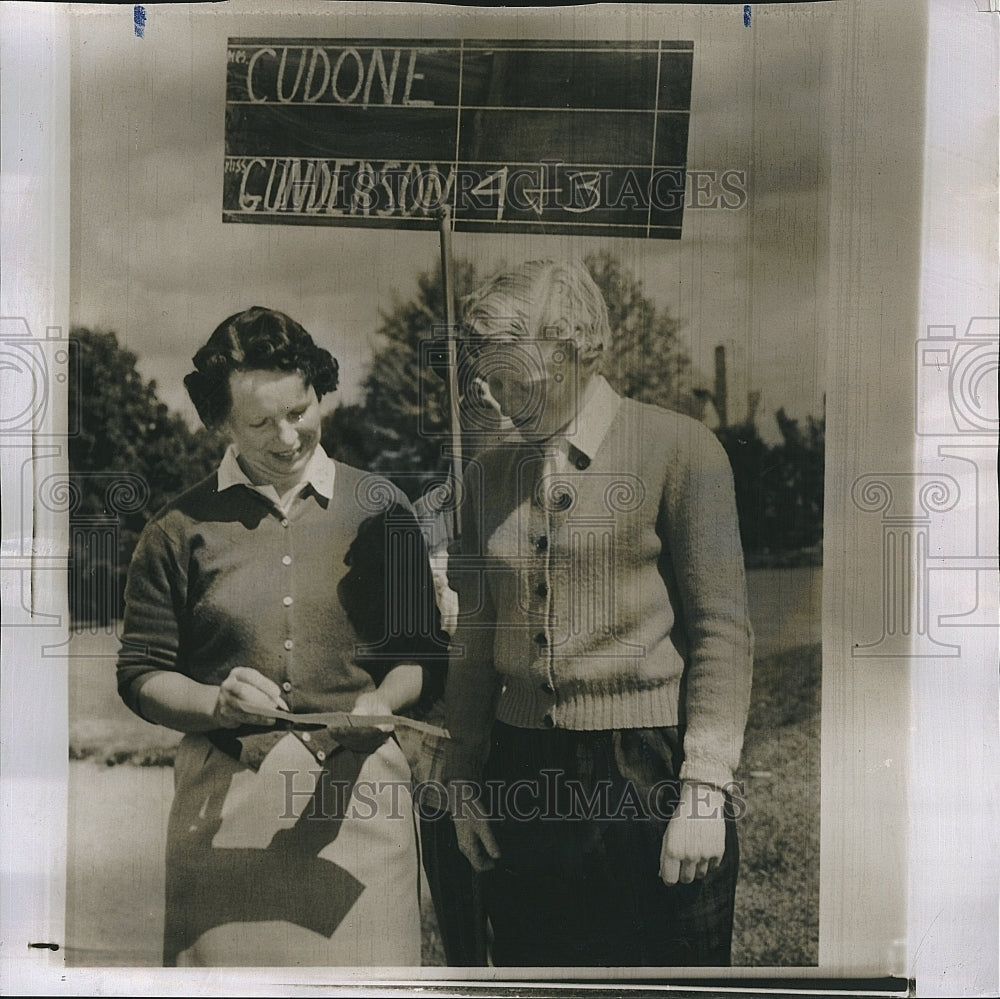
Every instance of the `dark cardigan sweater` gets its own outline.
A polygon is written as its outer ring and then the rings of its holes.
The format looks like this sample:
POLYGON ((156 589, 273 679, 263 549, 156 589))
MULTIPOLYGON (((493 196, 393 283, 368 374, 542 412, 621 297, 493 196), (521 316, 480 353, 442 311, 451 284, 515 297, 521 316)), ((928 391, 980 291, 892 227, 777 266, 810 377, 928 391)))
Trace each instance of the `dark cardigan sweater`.
MULTIPOLYGON (((337 463, 333 497, 329 502, 309 487, 286 515, 253 490, 239 484, 218 492, 216 472, 170 503, 143 530, 129 570, 123 642, 117 668, 119 693, 136 714, 140 687, 159 670, 176 670, 204 684, 218 684, 237 666, 250 666, 277 682, 292 712, 349 711, 360 693, 374 688, 391 668, 403 661, 422 664, 425 675, 423 699, 430 701, 441 692, 447 649, 440 631, 426 549, 413 511, 403 494, 383 478, 337 463)), ((307 745, 321 760, 331 747, 314 736, 307 745)), ((268 731, 257 738, 255 759, 279 733, 268 731)), ((219 734, 229 741, 259 732, 248 727, 219 734)))

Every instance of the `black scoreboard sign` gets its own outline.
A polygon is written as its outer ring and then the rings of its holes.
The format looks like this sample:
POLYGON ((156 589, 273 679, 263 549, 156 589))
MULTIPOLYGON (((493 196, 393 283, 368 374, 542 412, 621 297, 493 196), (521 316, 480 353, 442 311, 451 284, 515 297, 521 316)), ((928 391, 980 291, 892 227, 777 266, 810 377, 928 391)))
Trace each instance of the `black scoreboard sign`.
POLYGON ((615 42, 283 39, 229 39, 228 52, 223 219, 230 222, 281 223, 435 229, 442 204, 450 205, 456 230, 676 238, 681 235, 693 54, 693 42, 615 42))

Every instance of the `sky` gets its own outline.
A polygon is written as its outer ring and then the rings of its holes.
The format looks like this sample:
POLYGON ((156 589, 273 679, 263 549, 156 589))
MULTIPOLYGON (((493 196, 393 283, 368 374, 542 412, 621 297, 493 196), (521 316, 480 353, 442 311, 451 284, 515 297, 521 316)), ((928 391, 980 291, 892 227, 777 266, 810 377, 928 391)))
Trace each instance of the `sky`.
POLYGON ((181 382, 195 351, 224 317, 256 303, 288 312, 341 361, 340 401, 357 401, 382 311, 414 293, 418 273, 435 267, 440 254, 437 233, 314 226, 252 225, 222 222, 226 45, 228 36, 466 38, 693 39, 695 47, 688 159, 689 170, 745 172, 746 202, 736 209, 687 207, 680 241, 455 233, 453 250, 484 274, 502 263, 543 256, 580 256, 602 247, 618 254, 657 304, 678 318, 696 368, 711 379, 715 346, 726 345, 731 419, 743 417, 748 391, 761 393, 760 428, 766 438, 777 439, 773 414, 780 406, 799 419, 823 413, 827 313, 829 158, 826 123, 836 103, 829 36, 838 13, 836 4, 755 6, 749 28, 739 6, 643 7, 477 10, 431 5, 258 5, 149 5, 143 38, 136 37, 130 6, 73 5, 71 261, 72 322, 115 330, 169 406, 195 419, 181 382))

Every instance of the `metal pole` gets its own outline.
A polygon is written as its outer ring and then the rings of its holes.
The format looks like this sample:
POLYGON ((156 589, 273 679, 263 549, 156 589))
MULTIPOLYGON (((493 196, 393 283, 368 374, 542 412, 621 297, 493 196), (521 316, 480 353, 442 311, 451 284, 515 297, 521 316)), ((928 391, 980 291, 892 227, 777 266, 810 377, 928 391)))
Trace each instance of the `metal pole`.
MULTIPOLYGON (((436 820, 422 820, 421 826, 425 845, 424 855, 425 867, 436 898, 435 905, 447 958, 451 965, 487 967, 488 960, 485 904, 482 881, 458 848, 451 817, 445 816, 436 820)), ((443 294, 447 327, 448 390, 450 419, 452 472, 454 493, 451 550, 455 550, 460 537, 459 490, 463 472, 461 426, 457 364, 458 356, 453 290, 450 206, 442 205, 440 217, 440 239, 443 294)))
POLYGON ((440 217, 440 239, 442 283, 447 331, 447 345, 448 371, 447 388, 449 399, 451 445, 451 457, 454 497, 452 513, 453 519, 453 541, 460 538, 460 521, 457 501, 463 472, 462 461, 462 445, 457 363, 458 363, 457 336, 453 295, 453 283, 451 237, 451 206, 442 205, 440 217))

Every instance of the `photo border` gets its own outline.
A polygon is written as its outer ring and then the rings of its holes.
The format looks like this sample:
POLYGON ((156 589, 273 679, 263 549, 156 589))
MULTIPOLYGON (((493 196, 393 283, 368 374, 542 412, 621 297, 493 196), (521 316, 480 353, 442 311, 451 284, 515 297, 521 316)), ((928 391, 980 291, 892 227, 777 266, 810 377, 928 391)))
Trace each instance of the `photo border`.
MULTIPOLYGON (((996 987, 996 795, 989 790, 996 770, 996 628, 962 631, 960 658, 932 654, 914 630, 911 653, 863 657, 855 652, 883 628, 885 520, 936 523, 938 510, 920 506, 925 476, 937 474, 945 441, 918 433, 916 345, 939 327, 955 327, 957 338, 996 301, 996 230, 981 219, 996 203, 995 145, 973 137, 995 109, 997 13, 968 0, 866 6, 851 0, 841 27, 843 111, 830 122, 831 172, 827 460, 824 585, 820 966, 816 969, 733 969, 732 977, 748 981, 857 978, 884 982, 886 973, 916 980, 919 994, 987 994, 996 987), (972 248, 976 266, 995 270, 961 273, 940 226, 953 227, 985 242, 972 248), (893 478, 890 505, 866 509, 864 477, 893 478), (963 80, 945 86, 943 66, 972 63, 963 80), (881 167, 861 173, 864 154, 874 154, 881 167)), ((49 584, 69 540, 64 516, 38 502, 30 510, 18 502, 21 482, 67 471, 59 436, 69 431, 66 415, 52 405, 33 439, 5 437, 0 445, 4 488, 3 771, 4 830, 3 970, 7 988, 62 994, 150 989, 165 994, 261 994, 292 989, 291 980, 326 993, 340 987, 387 994, 393 972, 339 976, 340 970, 193 973, 160 969, 65 969, 57 945, 64 939, 67 703, 65 665, 41 652, 65 639, 57 621, 69 615, 64 591, 49 584)), ((10 2, 3 8, 3 225, 3 315, 26 318, 34 341, 55 341, 69 326, 70 213, 69 92, 72 28, 64 6, 10 2)), ((932 541, 944 556, 965 556, 963 531, 942 520, 932 541)), ((939 409, 936 426, 946 426, 953 399, 920 397, 921 411, 939 409)), ((412 984, 453 978, 438 968, 405 977, 412 984)), ((955 586, 968 586, 968 569, 955 569, 955 586)), ((643 8, 650 24, 667 9, 643 8)), ((562 13, 585 24, 587 11, 562 13)), ((509 976, 490 969, 494 987, 509 976)), ((216 7, 220 15, 248 7, 216 7)), ((345 17, 362 8, 345 3, 345 17)))

